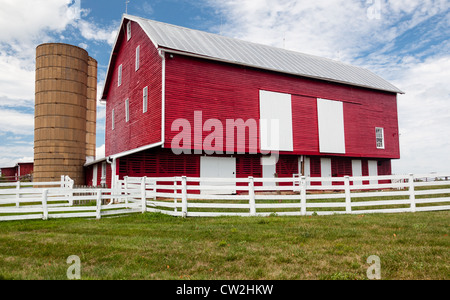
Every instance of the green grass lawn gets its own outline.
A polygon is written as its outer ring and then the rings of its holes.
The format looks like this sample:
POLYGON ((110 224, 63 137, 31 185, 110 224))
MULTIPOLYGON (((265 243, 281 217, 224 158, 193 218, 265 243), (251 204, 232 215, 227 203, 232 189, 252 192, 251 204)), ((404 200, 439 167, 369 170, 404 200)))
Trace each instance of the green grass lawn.
POLYGON ((66 274, 69 265, 66 261, 69 256, 76 255, 81 258, 81 279, 188 279, 212 280, 221 279, 272 279, 276 280, 295 279, 367 279, 366 273, 369 265, 366 261, 370 255, 380 256, 382 279, 450 279, 450 266, 449 211, 439 212, 368 215, 344 215, 297 217, 256 217, 252 218, 232 217, 210 218, 176 218, 158 214, 138 214, 117 218, 104 218, 100 220, 72 219, 41 221, 0 222, 0 279, 67 279, 66 274))

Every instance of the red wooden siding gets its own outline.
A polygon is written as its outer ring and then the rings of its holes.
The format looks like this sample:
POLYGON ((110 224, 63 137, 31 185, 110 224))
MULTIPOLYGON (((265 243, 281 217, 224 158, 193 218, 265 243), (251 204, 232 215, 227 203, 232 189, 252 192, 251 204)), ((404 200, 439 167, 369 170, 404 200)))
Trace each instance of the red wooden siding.
POLYGON ((33 173, 34 167, 34 163, 18 163, 18 168, 20 168, 20 176, 23 176, 28 175, 33 173))
POLYGON ((200 177, 200 155, 174 155, 170 149, 154 149, 131 155, 120 159, 118 170, 120 180, 125 176, 134 177, 141 177, 145 176, 150 177, 162 177, 185 176, 200 177))
MULTIPOLYGON (((396 95, 389 93, 314 80, 238 66, 187 57, 178 55, 174 55, 172 59, 167 59, 166 82, 166 133, 165 146, 170 148, 172 139, 180 132, 171 132, 171 124, 178 118, 184 118, 194 124, 194 111, 202 111, 204 121, 211 118, 220 119, 224 125, 227 119, 259 120, 259 90, 265 90, 292 94, 294 145, 294 150, 291 154, 319 155, 316 98, 322 98, 344 102, 344 116, 347 152, 345 156, 356 157, 399 158, 398 125, 396 95), (386 149, 382 150, 376 148, 375 127, 383 127, 385 131, 385 139, 386 149)), ((208 136, 210 132, 203 132, 203 139, 208 136)), ((247 152, 249 151, 247 138, 247 152)))
POLYGON ((332 173, 331 173, 333 177, 337 177, 352 176, 353 173, 352 168, 352 163, 351 159, 338 157, 333 157, 331 161, 332 173))
POLYGON ((16 167, 10 167, 6 168, 2 168, 1 171, 1 175, 4 177, 8 177, 11 181, 15 181, 15 176, 16 178, 17 171, 16 167))
POLYGON ((295 95, 292 98, 293 124, 294 150, 300 151, 304 155, 316 155, 319 151, 318 121, 317 110, 317 99, 315 98, 295 95))
MULTIPOLYGON (((381 160, 379 161, 378 162, 378 174, 379 176, 386 175, 390 175, 392 174, 391 161, 392 160, 381 160)), ((392 182, 389 180, 380 180, 379 183, 382 184, 388 184, 392 182)))
POLYGON ((94 166, 92 165, 84 168, 85 176, 85 185, 89 186, 93 186, 93 172, 94 166))
POLYGON ((110 84, 106 87, 107 93, 106 126, 106 152, 107 156, 130 150, 161 141, 161 122, 162 60, 154 46, 144 31, 137 24, 132 22, 132 38, 128 42, 123 27, 115 51, 115 55, 111 63, 111 77, 110 84), (143 114, 143 89, 148 85, 148 111, 143 114), (140 70, 135 71, 136 46, 140 46, 140 70), (130 122, 125 121, 125 99, 129 99, 130 122), (122 76, 122 84, 118 88, 118 67, 121 63, 123 67, 122 76), (113 108, 115 112, 115 129, 112 131, 112 112, 113 108))
POLYGON ((278 177, 292 177, 294 173, 295 174, 299 174, 298 165, 298 158, 299 157, 295 156, 281 155, 283 156, 280 156, 279 160, 276 166, 276 171, 278 175, 278 177))

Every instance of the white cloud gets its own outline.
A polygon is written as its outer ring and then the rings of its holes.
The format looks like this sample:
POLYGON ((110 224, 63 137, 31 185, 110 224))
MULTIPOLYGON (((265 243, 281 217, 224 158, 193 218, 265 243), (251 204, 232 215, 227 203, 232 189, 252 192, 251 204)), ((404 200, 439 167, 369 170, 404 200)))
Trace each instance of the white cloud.
MULTIPOLYGON (((16 57, 7 55, 0 53, 0 98, 19 99, 34 99, 34 94, 35 84, 34 86, 35 75, 34 64, 32 68, 24 64, 28 61, 21 60, 16 57)), ((5 104, 0 101, 0 105, 5 104)))
POLYGON ((96 159, 100 159, 105 157, 105 146, 104 144, 101 146, 96 148, 96 159))
POLYGON ((32 135, 34 131, 34 114, 29 114, 23 113, 16 110, 8 109, 4 109, 0 107, 0 132, 6 132, 21 135, 32 135))
POLYGON ((450 139, 446 137, 450 129, 450 87, 448 83, 450 76, 450 56, 431 58, 422 63, 411 65, 403 71, 396 83, 401 86, 407 94, 398 96, 398 102, 401 150, 402 159, 393 163, 398 173, 419 172, 424 173, 435 172, 450 172, 450 139))
POLYGON ((379 55, 388 49, 396 38, 431 17, 448 10, 448 1, 444 0, 411 1, 361 0, 254 0, 241 1, 235 0, 224 1, 220 0, 204 0, 211 6, 215 8, 224 16, 226 23, 214 30, 229 36, 307 53, 340 60, 347 62, 352 62, 364 52, 374 52, 379 55), (370 13, 375 3, 381 3, 380 19, 371 18, 370 13))
POLYGON ((0 145, 0 154, 1 152, 0 161, 0 167, 10 167, 14 166, 19 162, 33 161, 32 157, 34 156, 34 152, 33 147, 23 146, 22 145, 4 146, 0 145))
POLYGON ((8 30, 0 30, 0 41, 22 41, 35 39, 42 36, 47 31, 61 31, 65 29, 67 25, 75 21, 79 15, 73 10, 77 7, 69 5, 73 2, 69 0, 0 0, 0 28, 8 28, 8 30))
POLYGON ((94 23, 84 20, 80 20, 76 25, 79 29, 82 35, 85 39, 99 41, 107 42, 109 45, 113 45, 116 37, 117 31, 117 26, 113 26, 106 28, 102 28, 94 23))

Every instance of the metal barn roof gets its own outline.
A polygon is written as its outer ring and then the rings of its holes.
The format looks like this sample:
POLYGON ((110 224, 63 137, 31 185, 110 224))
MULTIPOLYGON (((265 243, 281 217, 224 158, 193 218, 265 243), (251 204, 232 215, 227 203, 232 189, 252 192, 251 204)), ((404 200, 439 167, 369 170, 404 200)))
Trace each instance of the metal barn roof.
POLYGON ((210 33, 186 28, 124 14, 123 20, 127 19, 137 22, 143 29, 157 48, 162 48, 210 59, 242 65, 294 75, 363 87, 395 93, 403 93, 402 91, 387 81, 367 69, 324 58, 292 51, 254 43, 210 33))

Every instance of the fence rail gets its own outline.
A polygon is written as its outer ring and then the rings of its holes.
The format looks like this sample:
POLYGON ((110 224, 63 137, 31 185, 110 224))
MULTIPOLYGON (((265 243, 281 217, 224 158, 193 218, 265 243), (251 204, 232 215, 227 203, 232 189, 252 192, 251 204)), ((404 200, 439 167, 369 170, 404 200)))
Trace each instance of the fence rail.
POLYGON ((125 178, 121 180, 116 179, 113 189, 76 189, 69 177, 63 176, 60 182, 34 183, 10 183, 0 184, 0 221, 34 219, 85 217, 90 218, 142 212, 158 212, 174 216, 190 217, 239 216, 266 216, 272 214, 298 216, 310 215, 387 213, 450 210, 450 175, 413 175, 373 176, 371 177, 313 178, 306 177, 278 178, 238 178, 234 179, 181 177, 159 178, 125 178))

